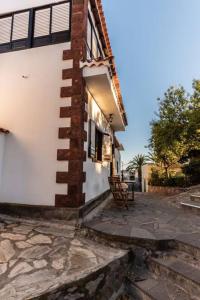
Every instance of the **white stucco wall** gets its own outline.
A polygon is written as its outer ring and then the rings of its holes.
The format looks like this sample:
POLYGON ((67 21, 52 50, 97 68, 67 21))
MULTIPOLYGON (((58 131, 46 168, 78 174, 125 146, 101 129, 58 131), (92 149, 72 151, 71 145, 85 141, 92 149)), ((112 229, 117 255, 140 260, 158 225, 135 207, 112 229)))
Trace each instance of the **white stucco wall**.
POLYGON ((142 167, 142 191, 144 192, 148 192, 148 188, 149 178, 150 180, 152 170, 153 164, 149 164, 151 163, 147 164, 143 166, 142 167))
POLYGON ((2 133, 0 133, 0 190, 1 188, 2 175, 3 163, 4 152, 5 142, 5 135, 2 133))
MULTIPOLYGON (((110 163, 108 162, 93 162, 91 158, 88 157, 88 143, 85 143, 85 149, 87 153, 86 157, 87 157, 86 163, 85 161, 84 164, 84 172, 86 172, 86 182, 83 187, 83 191, 86 195, 86 202, 95 198, 103 193, 109 189, 108 177, 110 176, 110 163)), ((100 109, 97 105, 94 99, 92 99, 91 95, 89 95, 88 110, 89 119, 91 119, 96 122, 96 123, 100 129, 101 128, 105 133, 105 128, 111 135, 112 133, 110 126, 106 120, 100 109)), ((88 124, 87 122, 84 129, 88 131, 88 124)))
POLYGON ((115 148, 115 154, 114 165, 115 163, 114 168, 114 172, 115 174, 113 175, 121 175, 121 154, 119 150, 115 148), (118 172, 117 169, 117 163, 118 165, 118 172))
MULTIPOLYGON (((58 128, 61 126, 70 126, 70 119, 59 119, 59 107, 68 105, 71 99, 60 99, 60 88, 71 84, 70 80, 63 82, 62 77, 62 69, 68 68, 72 68, 72 61, 62 61, 63 49, 70 49, 70 43, 60 44, 2 54, 0 54, 0 126, 9 130, 10 134, 6 138, 3 169, 2 182, 0 190, 0 201, 4 202, 43 205, 54 205, 55 198, 55 194, 66 194, 67 190, 67 185, 62 185, 56 184, 56 171, 67 171, 68 166, 68 162, 57 162, 57 149, 67 149, 69 146, 69 140, 58 140, 58 128)), ((25 1, 8 1, 5 3, 18 2, 27 2, 25 1)), ((36 2, 48 2, 46 1, 35 1, 36 2)), ((30 4, 31 1, 26 1, 30 4)))

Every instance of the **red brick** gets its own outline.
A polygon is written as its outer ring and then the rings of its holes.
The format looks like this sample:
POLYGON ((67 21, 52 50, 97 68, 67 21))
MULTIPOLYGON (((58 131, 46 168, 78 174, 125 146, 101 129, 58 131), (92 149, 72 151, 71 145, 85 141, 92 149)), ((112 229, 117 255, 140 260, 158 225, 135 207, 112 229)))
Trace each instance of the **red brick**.
POLYGON ((68 107, 61 107, 60 110, 60 118, 67 118, 75 116, 79 116, 83 114, 83 115, 85 119, 84 105, 80 105, 82 106, 72 107, 74 106, 68 107))
POLYGON ((63 53, 63 60, 68 60, 73 59, 73 52, 70 50, 64 50, 63 53))
POLYGON ((61 95, 60 93, 61 98, 68 97, 72 97, 73 93, 73 87, 71 86, 69 87, 62 87, 61 90, 61 95))
POLYGON ((81 131, 83 130, 77 131, 76 129, 69 127, 62 127, 64 128, 59 128, 59 136, 58 134, 59 139, 69 139, 78 138, 84 141, 87 141, 87 132, 85 131, 81 131))
POLYGON ((56 196, 55 194, 55 206, 58 207, 64 207, 73 208, 77 208, 83 205, 85 200, 85 195, 83 194, 76 195, 76 197, 71 197, 67 195, 61 195, 57 194, 56 196))
POLYGON ((62 76, 63 80, 67 79, 71 79, 73 75, 73 69, 64 69, 62 72, 62 76))
POLYGON ((63 59, 66 60, 73 59, 73 69, 63 70, 62 75, 63 80, 72 78, 72 87, 61 87, 61 98, 66 97, 72 97, 72 102, 71 107, 61 107, 60 112, 60 118, 71 118, 71 128, 63 127, 65 128, 59 128, 59 132, 58 136, 60 139, 69 138, 70 140, 70 149, 57 149, 57 159, 63 161, 67 160, 69 163, 68 172, 57 172, 56 181, 62 183, 68 183, 68 195, 56 195, 55 200, 56 207, 79 207, 85 203, 85 196, 82 192, 83 188, 83 183, 86 179, 86 175, 83 171, 83 163, 86 159, 86 153, 84 150, 84 143, 87 139, 87 133, 84 129, 84 123, 88 117, 85 111, 85 104, 88 100, 87 94, 85 90, 85 84, 80 67, 80 60, 87 57, 85 41, 87 35, 86 28, 87 28, 88 0, 72 0, 71 41, 71 50, 67 50, 63 52, 63 59))
POLYGON ((67 184, 79 184, 79 185, 84 182, 85 182, 86 177, 86 173, 84 172, 79 172, 78 175, 75 171, 74 173, 70 172, 57 172, 56 175, 56 183, 67 184))
POLYGON ((60 161, 64 161, 77 160, 81 160, 85 161, 86 159, 86 152, 81 149, 58 149, 57 152, 57 160, 60 161))

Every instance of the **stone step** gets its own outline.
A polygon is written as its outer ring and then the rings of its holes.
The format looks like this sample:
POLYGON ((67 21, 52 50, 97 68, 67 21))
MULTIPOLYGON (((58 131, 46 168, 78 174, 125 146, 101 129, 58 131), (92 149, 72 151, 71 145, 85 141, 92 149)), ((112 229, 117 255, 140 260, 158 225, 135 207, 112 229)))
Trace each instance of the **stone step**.
POLYGON ((127 290, 134 300, 169 300, 173 299, 178 300, 189 300, 191 299, 187 293, 180 288, 169 281, 167 280, 156 279, 152 277, 151 277, 147 279, 147 280, 139 282, 133 282, 129 281, 127 285, 127 290))
POLYGON ((174 284, 181 287, 181 288, 195 299, 200 299, 199 297, 200 293, 200 268, 196 267, 190 263, 190 261, 187 262, 180 259, 183 257, 177 258, 172 256, 172 257, 157 258, 153 258, 151 257, 148 262, 149 268, 154 274, 157 278, 161 277, 162 278, 166 278, 172 282, 174 284))
POLYGON ((181 202, 181 204, 182 208, 186 211, 189 211, 194 213, 200 215, 200 202, 194 201, 190 201, 186 202, 181 202))
POLYGON ((200 194, 194 194, 190 196, 191 201, 194 201, 199 203, 200 205, 200 194))
POLYGON ((161 257, 163 261, 167 261, 170 265, 170 262, 174 262, 176 260, 180 261, 187 264, 192 267, 200 271, 200 261, 198 257, 193 256, 192 252, 191 254, 187 252, 178 250, 172 250, 167 252, 161 254, 163 255, 159 257, 161 260, 161 257))
POLYGON ((181 251, 187 253, 197 260, 199 260, 200 262, 200 232, 195 232, 197 233, 187 234, 181 235, 176 238, 175 249, 179 251, 181 251))

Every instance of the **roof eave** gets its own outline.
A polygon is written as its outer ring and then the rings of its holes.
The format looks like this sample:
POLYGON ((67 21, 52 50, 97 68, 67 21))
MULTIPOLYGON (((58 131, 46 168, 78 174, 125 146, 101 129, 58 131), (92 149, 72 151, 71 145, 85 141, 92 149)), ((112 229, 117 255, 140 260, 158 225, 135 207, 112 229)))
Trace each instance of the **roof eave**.
POLYGON ((125 127, 126 125, 127 127, 128 123, 127 117, 122 98, 120 85, 115 63, 114 59, 111 45, 108 33, 105 17, 101 0, 90 0, 91 6, 96 22, 102 43, 102 44, 107 55, 107 56, 112 57, 113 63, 113 72, 114 70, 113 80, 114 80, 118 95, 118 97, 122 110, 122 116, 124 121, 125 127))

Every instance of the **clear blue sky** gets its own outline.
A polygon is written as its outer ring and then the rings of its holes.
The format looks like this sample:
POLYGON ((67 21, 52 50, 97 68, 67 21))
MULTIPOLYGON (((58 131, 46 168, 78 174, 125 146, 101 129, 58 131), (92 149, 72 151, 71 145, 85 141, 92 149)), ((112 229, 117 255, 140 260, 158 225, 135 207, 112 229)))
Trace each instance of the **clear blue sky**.
POLYGON ((129 124, 127 132, 118 134, 119 138, 124 145, 126 150, 123 154, 123 160, 127 163, 135 154, 148 152, 144 147, 147 143, 150 136, 149 122, 154 118, 154 113, 157 109, 157 98, 162 96, 165 90, 171 85, 183 85, 190 92, 193 78, 200 79, 200 0, 103 0, 103 4, 112 46, 116 61, 120 79, 123 97, 128 116, 129 124))

